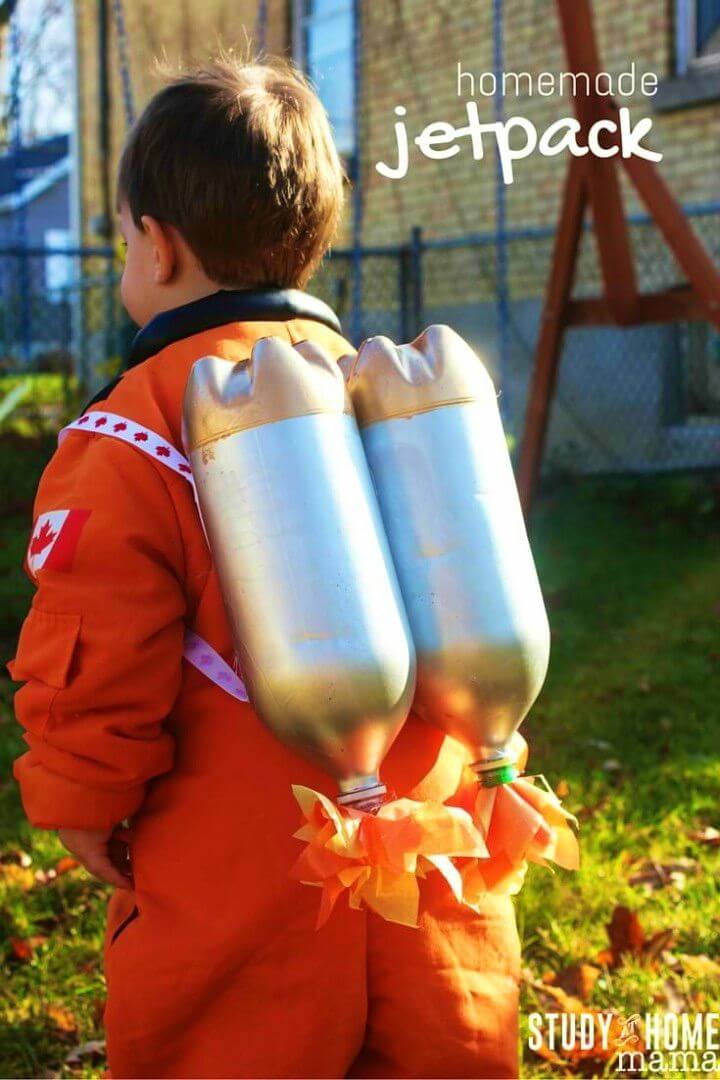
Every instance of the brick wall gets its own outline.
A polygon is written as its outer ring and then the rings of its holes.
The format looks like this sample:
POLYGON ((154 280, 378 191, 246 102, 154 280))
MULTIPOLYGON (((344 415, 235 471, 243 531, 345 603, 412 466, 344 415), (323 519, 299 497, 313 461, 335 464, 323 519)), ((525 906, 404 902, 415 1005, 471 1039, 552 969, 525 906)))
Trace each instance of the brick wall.
MULTIPOLYGON (((394 161, 393 107, 401 103, 408 108, 407 124, 414 133, 432 120, 446 119, 456 124, 464 121, 464 102, 456 94, 456 63, 477 76, 492 69, 492 6, 488 0, 363 0, 363 99, 361 131, 364 214, 363 240, 367 245, 405 240, 412 226, 419 224, 431 238, 493 229, 495 216, 494 161, 474 162, 466 150, 448 162, 429 161, 415 153, 409 174, 402 182, 384 179, 373 168, 378 160, 394 161)), ((124 0, 136 106, 141 106, 156 85, 152 60, 164 56, 170 63, 209 55, 219 41, 242 50, 255 22, 258 0, 181 0, 160 10, 151 0, 124 0)), ((653 147, 665 153, 661 173, 684 202, 709 201, 718 197, 720 168, 720 102, 671 113, 653 114, 651 100, 639 95, 628 102, 634 115, 654 115, 653 147)), ((671 73, 673 43, 672 0, 595 0, 595 16, 603 67, 615 75, 635 61, 638 72, 653 71, 662 79, 671 73)), ((101 204, 98 129, 97 6, 95 0, 76 0, 81 96, 82 200, 86 237, 101 204)), ((504 0, 505 70, 558 73, 566 67, 553 0, 504 0)), ((516 164, 516 182, 506 190, 509 227, 554 224, 567 157, 544 158, 536 154, 516 164)), ((505 113, 526 115, 541 130, 556 118, 572 114, 570 104, 560 97, 510 96, 505 99, 505 113)), ((110 27, 113 169, 125 130, 114 30, 110 27)), ((289 0, 268 0, 268 50, 281 53, 289 49, 289 0)), ((477 96, 481 120, 492 120, 493 100, 477 96)), ((628 193, 628 210, 640 209, 633 195, 628 193)), ((350 238, 346 219, 340 242, 350 238)))
MULTIPOLYGON (((364 5, 364 125, 365 239, 370 243, 406 238, 412 224, 421 224, 428 236, 446 236, 493 229, 495 208, 493 159, 474 163, 466 149, 449 161, 428 161, 415 154, 408 177, 397 182, 382 178, 373 168, 377 160, 395 161, 393 106, 401 103, 408 108, 408 127, 415 133, 430 121, 445 119, 457 125, 464 122, 464 101, 456 93, 456 62, 477 76, 493 69, 492 6, 489 0, 400 0, 390 3, 364 5)), ((661 173, 684 202, 711 201, 720 195, 720 102, 671 113, 653 114, 652 99, 639 94, 624 100, 634 116, 653 115, 652 148, 664 152, 661 173)), ((634 60, 638 72, 655 72, 661 80, 671 74, 673 42, 672 4, 666 0, 595 0, 595 19, 603 68, 615 76, 634 60)), ((558 72, 567 69, 553 0, 504 0, 505 71, 558 72)), ((555 223, 567 157, 544 158, 535 154, 516 164, 516 182, 507 189, 507 214, 510 227, 555 223)), ((573 114, 569 102, 560 97, 520 96, 505 97, 505 115, 523 114, 541 130, 555 119, 573 114)), ((493 100, 476 95, 481 121, 493 120, 493 100)), ((633 195, 628 197, 628 210, 640 209, 633 195)))
MULTIPOLYGON (((245 54, 254 31, 258 0, 177 0, 172 4, 159 5, 151 0, 122 0, 129 45, 131 77, 136 113, 160 84, 156 71, 156 60, 174 66, 207 58, 217 51, 219 44, 245 54)), ((98 21, 96 0, 75 0, 75 11, 78 46, 78 84, 80 92, 81 215, 85 242, 98 243, 99 237, 92 234, 92 224, 102 210, 101 170, 104 164, 99 160, 98 59, 98 21)), ((113 175, 126 130, 115 28, 111 10, 109 18, 109 40, 112 146, 110 167, 113 175)), ((267 51, 281 53, 288 48, 287 0, 267 0, 267 51)))

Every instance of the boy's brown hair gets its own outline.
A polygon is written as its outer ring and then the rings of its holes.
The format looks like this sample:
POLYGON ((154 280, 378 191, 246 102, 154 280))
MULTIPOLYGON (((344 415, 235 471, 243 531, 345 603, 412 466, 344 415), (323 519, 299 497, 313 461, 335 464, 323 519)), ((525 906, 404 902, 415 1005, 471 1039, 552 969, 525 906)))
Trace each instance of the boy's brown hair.
POLYGON ((288 62, 245 63, 225 55, 208 66, 173 78, 148 104, 129 135, 119 164, 118 201, 127 201, 136 226, 142 229, 141 218, 145 213, 178 228, 211 280, 225 287, 301 287, 308 281, 334 237, 342 208, 344 175, 324 108, 303 75, 288 62))

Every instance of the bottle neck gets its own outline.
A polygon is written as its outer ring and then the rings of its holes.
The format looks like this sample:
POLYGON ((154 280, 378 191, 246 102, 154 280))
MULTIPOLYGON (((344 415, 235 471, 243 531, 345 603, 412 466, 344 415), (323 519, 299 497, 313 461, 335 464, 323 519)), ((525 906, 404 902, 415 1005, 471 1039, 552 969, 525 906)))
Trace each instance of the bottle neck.
POLYGON ((503 748, 492 752, 486 757, 475 761, 471 766, 477 777, 480 787, 491 788, 510 783, 517 779, 520 774, 516 761, 503 748))
POLYGON ((343 791, 336 799, 338 805, 367 813, 376 813, 384 803, 387 792, 386 786, 380 782, 377 777, 373 777, 348 791, 343 791))

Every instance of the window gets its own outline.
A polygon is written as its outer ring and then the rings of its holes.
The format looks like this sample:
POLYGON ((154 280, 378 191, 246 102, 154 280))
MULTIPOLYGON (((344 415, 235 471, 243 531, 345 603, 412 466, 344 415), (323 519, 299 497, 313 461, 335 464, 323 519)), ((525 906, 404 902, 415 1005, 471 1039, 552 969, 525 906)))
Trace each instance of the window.
POLYGON ((716 420, 720 414, 720 334, 706 323, 689 324, 686 357, 686 407, 688 416, 698 422, 706 421, 711 418, 716 420))
POLYGON ((295 0, 295 58, 304 69, 316 87, 330 118, 337 147, 340 153, 348 157, 352 156, 355 150, 354 109, 354 45, 353 40, 354 0, 295 0))
POLYGON ((711 424, 716 425, 720 417, 720 333, 708 324, 700 322, 675 326, 668 341, 670 346, 665 357, 663 385, 663 415, 665 425, 701 427, 711 424))
POLYGON ((61 252, 72 247, 72 238, 70 230, 59 228, 51 228, 45 230, 44 238, 45 242, 45 248, 48 253, 45 257, 45 284, 51 299, 56 300, 60 299, 64 290, 71 284, 73 272, 73 257, 61 252), (55 249, 59 254, 51 254, 55 249))
POLYGON ((678 74, 683 75, 691 69, 699 69, 714 65, 720 65, 720 0, 676 0, 677 36, 677 62, 678 74))

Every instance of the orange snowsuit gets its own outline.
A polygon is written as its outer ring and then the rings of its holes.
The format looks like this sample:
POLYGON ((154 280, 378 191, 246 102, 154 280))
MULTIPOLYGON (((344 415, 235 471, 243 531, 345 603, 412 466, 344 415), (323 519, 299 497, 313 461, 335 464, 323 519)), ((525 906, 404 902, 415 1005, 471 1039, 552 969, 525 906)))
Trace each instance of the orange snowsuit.
MULTIPOLYGON (((105 396, 90 407, 89 429, 69 431, 46 470, 37 496, 30 566, 35 559, 37 589, 10 672, 24 684, 14 699, 30 750, 15 763, 26 813, 37 828, 103 828, 129 818, 134 891, 114 893, 110 904, 106 945, 108 1054, 113 1077, 516 1077, 518 944, 510 899, 490 897, 480 916, 457 905, 439 874, 422 883, 421 928, 406 929, 340 903, 325 928, 314 930, 319 893, 288 878, 299 849, 293 782, 334 795, 334 782, 270 735, 248 704, 236 700, 182 659, 185 628, 189 626, 229 662, 234 648, 189 482, 146 453, 92 429, 93 415, 103 411, 141 424, 180 450, 182 397, 191 364, 205 354, 244 360, 259 337, 276 335, 295 343, 308 338, 338 357, 350 350, 328 308, 302 293, 222 293, 155 318, 136 340, 129 369, 105 396), (75 510, 70 531, 51 512, 75 510)), ((401 797, 449 799, 466 780, 465 757, 458 744, 411 716, 383 766, 383 779, 401 797)))

